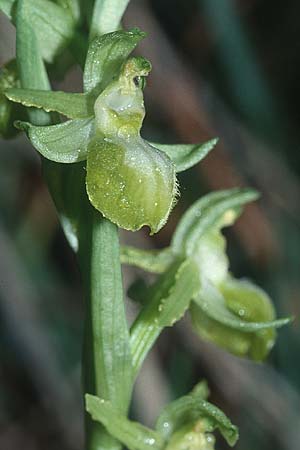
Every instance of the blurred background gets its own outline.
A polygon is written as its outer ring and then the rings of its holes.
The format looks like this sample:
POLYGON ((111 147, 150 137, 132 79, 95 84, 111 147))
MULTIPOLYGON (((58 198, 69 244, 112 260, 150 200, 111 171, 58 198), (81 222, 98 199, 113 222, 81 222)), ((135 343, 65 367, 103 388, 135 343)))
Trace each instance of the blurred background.
MULTIPOLYGON (((274 300, 279 316, 296 315, 293 324, 279 331, 278 341, 265 366, 237 359, 195 337, 187 319, 163 333, 146 362, 136 385, 132 410, 132 415, 150 426, 161 407, 171 399, 184 394, 201 378, 207 378, 212 393, 210 399, 225 411, 240 428, 241 437, 236 450, 298 450, 300 439, 300 332, 299 326, 300 296, 300 109, 299 77, 300 73, 300 2, 293 0, 284 3, 267 0, 132 0, 124 21, 126 27, 138 26, 149 34, 139 47, 139 52, 151 60, 154 68, 145 91, 147 112, 143 134, 154 142, 200 142, 216 136, 221 138, 215 150, 200 164, 180 176, 181 197, 166 227, 156 236, 150 238, 145 231, 122 234, 123 242, 147 248, 166 246, 181 214, 195 200, 211 190, 239 186, 253 186, 262 193, 260 201, 248 207, 235 226, 226 230, 232 272, 238 277, 247 276, 263 287, 274 300)), ((60 228, 53 205, 41 176, 39 157, 23 135, 8 141, 0 141, 0 450, 35 450, 42 449, 79 450, 83 448, 80 366, 83 310, 80 280, 75 259, 60 228)), ((0 64, 14 57, 15 32, 6 17, 0 13, 0 64)), ((81 71, 70 63, 68 74, 62 79, 59 66, 48 68, 55 78, 53 88, 81 92, 81 71)), ((126 288, 141 272, 124 266, 124 281, 126 288)), ((128 316, 131 321, 135 306, 127 301, 128 316)), ((222 439, 218 439, 217 449, 228 449, 222 439)))

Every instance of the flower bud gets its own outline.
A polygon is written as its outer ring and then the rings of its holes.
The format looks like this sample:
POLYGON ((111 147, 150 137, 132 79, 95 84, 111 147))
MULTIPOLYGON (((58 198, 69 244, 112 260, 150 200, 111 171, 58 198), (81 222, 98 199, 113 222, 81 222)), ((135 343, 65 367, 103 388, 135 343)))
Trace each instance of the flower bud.
POLYGON ((143 58, 132 58, 125 63, 117 80, 113 81, 101 94, 95 102, 95 121, 96 127, 95 136, 90 143, 88 148, 87 169, 87 190, 89 198, 94 207, 110 220, 123 228, 134 231, 139 229, 144 225, 148 225, 153 233, 159 231, 165 223, 175 202, 177 190, 175 168, 169 157, 164 153, 155 148, 140 137, 140 130, 145 114, 142 89, 143 85, 143 79, 151 69, 150 63, 143 58))

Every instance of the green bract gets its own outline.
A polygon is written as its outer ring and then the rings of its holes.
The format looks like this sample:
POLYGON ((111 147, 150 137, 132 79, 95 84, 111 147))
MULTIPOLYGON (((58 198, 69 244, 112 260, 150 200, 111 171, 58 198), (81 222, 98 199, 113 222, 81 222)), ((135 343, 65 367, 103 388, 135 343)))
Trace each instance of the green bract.
MULTIPOLYGON (((71 6, 70 2, 67 0, 64 6, 60 6, 52 1, 46 0, 24 0, 20 1, 12 0, 0 0, 0 9, 18 26, 17 22, 19 18, 16 11, 19 6, 22 11, 22 20, 27 27, 34 31, 39 44, 38 46, 42 57, 48 62, 52 62, 56 57, 70 42, 73 36, 75 29, 75 10, 71 6)), ((30 39, 27 33, 27 39, 30 39)))
MULTIPOLYGON (((16 126, 25 131, 36 149, 47 159, 61 163, 72 163, 86 160, 86 187, 89 199, 93 206, 114 223, 123 228, 134 231, 145 225, 149 226, 152 234, 158 232, 166 222, 172 208, 176 201, 177 191, 176 172, 187 169, 202 159, 216 145, 216 139, 200 145, 174 145, 150 144, 139 135, 145 113, 143 97, 144 78, 150 73, 151 65, 147 60, 141 57, 128 58, 130 53, 145 35, 138 28, 127 32, 118 31, 95 38, 89 47, 84 74, 84 94, 25 89, 6 89, 6 96, 12 101, 24 104, 29 107, 42 108, 47 111, 55 111, 71 119, 63 123, 42 127, 26 122, 16 122, 16 126)), ((77 236, 72 236, 72 245, 76 247, 77 236)))
MULTIPOLYGON (((226 191, 218 191, 203 197, 188 209, 180 221, 173 236, 170 248, 165 249, 159 252, 149 253, 128 247, 123 248, 121 258, 122 262, 132 264, 159 273, 168 273, 177 261, 189 262, 191 282, 197 291, 193 294, 187 290, 181 295, 185 300, 185 308, 190 310, 195 331, 202 337, 216 344, 237 355, 249 357, 255 360, 261 360, 265 358, 274 344, 276 334, 275 329, 288 323, 290 319, 283 319, 275 320, 275 312, 271 301, 265 292, 248 281, 234 279, 229 272, 229 263, 226 253, 226 243, 220 229, 233 223, 240 213, 243 205, 257 197, 256 192, 248 189, 234 189, 226 191)), ((145 315, 147 310, 151 310, 150 304, 155 305, 157 301, 154 296, 148 300, 143 312, 137 319, 133 331, 146 325, 145 315)), ((176 299, 176 279, 173 284, 173 298, 176 299)), ((148 348, 152 337, 148 337, 148 348)))

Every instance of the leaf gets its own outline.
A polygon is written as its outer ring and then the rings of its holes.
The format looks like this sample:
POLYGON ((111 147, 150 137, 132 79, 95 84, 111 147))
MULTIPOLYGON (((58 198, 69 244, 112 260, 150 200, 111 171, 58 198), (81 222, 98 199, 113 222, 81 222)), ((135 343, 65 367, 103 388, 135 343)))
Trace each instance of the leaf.
POLYGON ((230 446, 234 446, 238 439, 238 429, 231 422, 221 410, 212 404, 206 401, 197 394, 197 388, 195 391, 172 402, 165 407, 159 416, 156 423, 156 430, 166 439, 170 439, 173 434, 187 424, 203 419, 203 427, 205 432, 211 432, 215 429, 218 428, 222 435, 230 446))
POLYGON ((146 303, 131 327, 131 346, 132 352, 134 373, 137 373, 148 352, 151 348, 164 327, 171 326, 182 317, 189 306, 191 300, 197 293, 199 289, 199 278, 197 268, 191 260, 177 260, 172 265, 164 274, 160 276, 156 283, 151 287, 149 292, 144 294, 148 296, 146 303))
MULTIPOLYGON (((28 13, 28 0, 19 0, 16 5, 16 58, 18 66, 18 71, 22 88, 33 89, 40 89, 49 90, 50 86, 46 70, 42 58, 39 46, 39 41, 32 26, 32 22, 28 13)), ((48 125, 51 120, 50 115, 43 111, 33 109, 28 111, 29 117, 31 122, 37 125, 48 125)))
POLYGON ((34 126, 27 122, 17 122, 15 125, 20 129, 26 131, 32 144, 40 154, 51 161, 63 163, 72 163, 85 160, 87 157, 87 149, 90 138, 94 131, 94 119, 79 119, 67 121, 61 124, 43 127, 34 126))
POLYGON ((41 108, 48 112, 51 111, 55 111, 73 119, 80 119, 92 117, 94 115, 93 106, 93 99, 89 96, 85 94, 75 93, 68 93, 60 91, 53 91, 29 89, 16 89, 12 88, 5 91, 6 96, 12 101, 23 104, 28 107, 32 107, 41 108))
POLYGON ((218 141, 216 138, 201 144, 179 144, 169 145, 157 143, 150 144, 162 151, 166 153, 173 162, 175 164, 176 172, 181 172, 186 170, 197 164, 199 162, 215 147, 218 141))
POLYGON ((28 2, 28 13, 30 17, 32 25, 36 31, 40 46, 42 57, 49 63, 53 62, 55 58, 70 42, 73 36, 75 28, 75 22, 72 16, 66 9, 59 6, 50 1, 44 0, 32 0, 28 2))
MULTIPOLYGON (((42 57, 49 63, 53 62, 56 56, 68 45, 72 38, 75 31, 75 22, 74 18, 75 4, 72 9, 61 6, 47 0, 23 0, 22 4, 23 13, 23 17, 34 31, 37 37, 38 47, 42 57)), ((0 9, 15 23, 17 19, 17 14, 15 14, 16 0, 0 0, 0 9)))
POLYGON ((172 238, 171 246, 175 252, 180 253, 185 252, 189 254, 193 253, 196 244, 200 237, 209 230, 217 226, 220 221, 223 227, 227 222, 231 224, 233 220, 237 217, 240 207, 245 204, 256 199, 258 195, 257 192, 251 189, 243 189, 238 188, 214 192, 203 197, 192 205, 185 213, 181 219, 172 238))
POLYGON ((165 272, 168 268, 174 261, 174 255, 171 249, 167 248, 162 250, 146 250, 128 246, 121 246, 121 263, 130 265, 135 266, 152 273, 161 273, 165 272))
MULTIPOLYGON (((220 291, 209 282, 204 284, 202 281, 202 288, 200 294, 195 299, 195 301, 200 308, 211 318, 231 328, 245 332, 254 332, 265 329, 282 327, 283 326, 290 322, 291 318, 286 318, 274 320, 268 320, 264 315, 266 321, 259 321, 259 317, 257 317, 256 321, 247 321, 240 318, 245 314, 247 315, 246 311, 248 307, 247 302, 251 301, 253 293, 248 290, 246 300, 241 307, 240 313, 241 317, 238 316, 232 313, 226 304, 225 299, 220 291)), ((265 293, 257 288, 256 289, 256 295, 260 297, 261 302, 268 301, 271 312, 271 305, 270 301, 265 293)), ((239 295, 243 295, 242 291, 237 294, 239 295)), ((266 305, 262 305, 264 309, 266 305)), ((270 317, 274 317, 274 313, 270 317)))
POLYGON ((145 37, 145 33, 136 28, 129 31, 116 31, 94 39, 91 43, 89 47, 84 70, 84 92, 93 92, 95 96, 108 86, 113 77, 117 75, 123 63, 141 40, 145 37))
POLYGON ((121 19, 128 4, 130 0, 95 0, 93 12, 90 32, 92 37, 96 36, 100 36, 104 34, 109 32, 114 31, 119 28, 121 19))
POLYGON ((81 0, 56 0, 56 3, 64 9, 67 9, 71 14, 76 23, 82 19, 80 16, 81 16, 81 4, 80 6, 81 0))
POLYGON ((74 32, 75 24, 72 16, 67 10, 52 2, 47 0, 24 0, 24 15, 31 25, 36 34, 40 51, 43 58, 49 63, 53 62, 54 59, 61 50, 67 46, 72 38, 74 32))
POLYGON ((164 440, 160 434, 144 426, 139 423, 128 420, 125 416, 117 412, 109 402, 94 396, 88 394, 85 396, 86 400, 86 410, 89 412, 93 419, 103 424, 109 433, 125 445, 129 450, 162 450, 165 444, 164 440))

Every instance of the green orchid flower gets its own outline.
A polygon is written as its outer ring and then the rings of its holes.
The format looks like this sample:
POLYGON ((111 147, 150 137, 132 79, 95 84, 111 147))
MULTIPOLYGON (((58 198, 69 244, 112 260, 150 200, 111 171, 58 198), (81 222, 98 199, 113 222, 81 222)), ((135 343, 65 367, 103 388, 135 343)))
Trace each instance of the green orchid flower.
POLYGON ((114 81, 100 94, 95 103, 95 135, 88 146, 87 169, 87 190, 89 198, 94 207, 113 222, 123 228, 134 231, 139 229, 144 225, 148 225, 153 233, 158 232, 165 223, 176 200, 177 188, 175 166, 166 154, 152 146, 140 136, 140 131, 145 114, 142 89, 144 77, 148 75, 151 69, 150 63, 142 57, 129 59, 123 66, 118 79, 114 81))
MULTIPOLYGON (((152 307, 159 323, 166 297, 169 303, 168 309, 169 313, 167 326, 180 319, 186 310, 190 312, 194 329, 198 335, 236 355, 260 361, 266 357, 274 344, 276 336, 276 329, 288 323, 291 319, 287 318, 276 320, 272 301, 266 293, 249 281, 236 279, 229 273, 229 263, 226 253, 226 241, 220 229, 232 224, 240 214, 244 204, 257 198, 257 192, 247 189, 231 189, 233 190, 218 191, 203 197, 188 209, 180 221, 173 236, 170 247, 159 251, 142 251, 129 247, 123 247, 121 258, 122 262, 140 267, 161 274, 152 288, 156 295, 151 296, 151 287, 145 300, 145 304, 132 329, 132 341, 141 339, 143 324, 152 307), (185 264, 185 289, 181 288, 180 268, 185 264), (171 273, 177 262, 179 268, 172 279, 171 273), (177 310, 181 304, 180 314, 174 314, 175 302, 177 310), (171 287, 164 284, 164 277, 168 277, 171 287)), ((153 344, 150 335, 147 342, 147 349, 153 344)), ((137 297, 142 294, 137 292, 137 297)), ((142 355, 139 360, 142 363, 142 355)))
POLYGON ((216 139, 200 145, 173 145, 151 144, 141 137, 140 132, 145 114, 143 91, 145 80, 151 69, 151 65, 144 57, 128 57, 137 44, 146 35, 137 29, 129 31, 119 31, 107 34, 95 39, 90 45, 84 71, 84 94, 17 89, 9 89, 5 91, 7 97, 12 101, 31 107, 42 108, 47 111, 55 111, 71 119, 65 122, 49 126, 36 126, 27 122, 17 122, 16 126, 26 132, 33 145, 45 158, 58 163, 73 163, 86 161, 86 189, 91 204, 112 222, 125 229, 135 231, 145 225, 150 227, 151 234, 158 232, 166 222, 178 195, 176 173, 185 170, 201 160, 216 145, 216 139))
POLYGON ((113 408, 110 402, 88 394, 86 396, 86 409, 93 419, 101 423, 106 429, 113 436, 130 450, 214 450, 215 439, 212 432, 217 429, 230 446, 234 446, 238 439, 238 430, 225 415, 222 411, 206 400, 209 393, 206 383, 202 381, 188 394, 172 402, 164 407, 156 422, 155 429, 151 429, 140 424, 129 420, 113 408))

